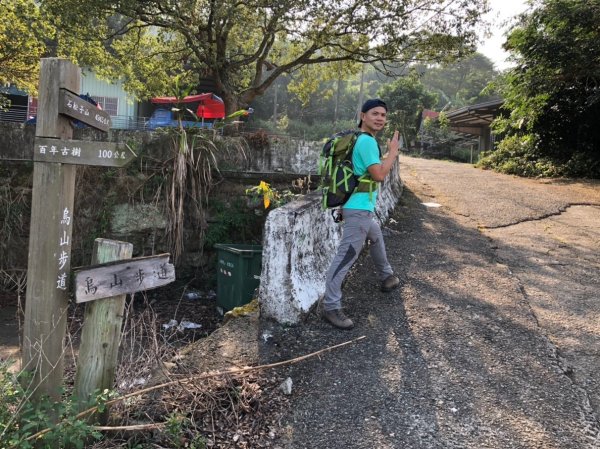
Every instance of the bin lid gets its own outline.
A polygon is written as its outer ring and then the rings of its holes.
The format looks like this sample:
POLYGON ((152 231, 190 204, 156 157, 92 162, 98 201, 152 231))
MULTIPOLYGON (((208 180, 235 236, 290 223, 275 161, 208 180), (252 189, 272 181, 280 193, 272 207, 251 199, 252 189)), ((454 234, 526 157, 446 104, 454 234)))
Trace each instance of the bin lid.
POLYGON ((262 245, 237 244, 215 244, 214 248, 236 254, 245 255, 255 254, 260 253, 262 254, 262 245))

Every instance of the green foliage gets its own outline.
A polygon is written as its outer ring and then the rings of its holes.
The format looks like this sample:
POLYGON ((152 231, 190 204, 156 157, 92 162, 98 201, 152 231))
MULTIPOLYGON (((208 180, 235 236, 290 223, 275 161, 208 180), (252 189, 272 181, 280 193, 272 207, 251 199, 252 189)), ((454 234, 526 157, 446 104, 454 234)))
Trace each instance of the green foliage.
POLYGON ((54 28, 40 10, 34 0, 10 0, 1 2, 2 10, 0 17, 0 75, 0 85, 13 84, 33 95, 37 94, 40 58, 47 54, 46 41, 52 39, 55 34, 54 28))
MULTIPOLYGON (((34 403, 29 400, 30 392, 21 385, 27 385, 26 373, 22 373, 18 378, 8 371, 9 365, 5 362, 0 362, 0 444, 2 449, 51 449, 69 447, 73 447, 77 449, 84 448, 87 441, 91 439, 99 439, 103 436, 98 432, 93 430, 85 420, 77 417, 76 401, 66 400, 55 402, 44 400, 34 403), (34 440, 28 439, 41 430, 48 430, 34 440)), ((99 395, 96 404, 102 407, 111 395, 99 395)))
POLYGON ((206 449, 207 445, 206 439, 195 430, 189 418, 179 413, 171 413, 168 417, 166 424, 165 434, 173 448, 206 449), (188 437, 189 434, 193 435, 190 441, 188 437))
POLYGON ((249 243, 261 240, 262 220, 241 199, 237 199, 228 204, 216 201, 212 201, 210 205, 210 218, 208 227, 205 234, 205 239, 204 243, 206 248, 213 248, 215 244, 235 240, 236 243, 249 243))
MULTIPOLYGON (((487 13, 487 0, 462 0, 459 4, 451 0, 402 0, 394 2, 380 2, 375 6, 367 0, 352 0, 341 6, 336 2, 314 2, 279 0, 236 2, 229 0, 214 2, 182 2, 178 0, 127 0, 119 2, 100 0, 91 3, 78 0, 42 0, 42 8, 55 17, 60 26, 59 50, 77 61, 90 66, 103 76, 124 79, 126 89, 143 97, 164 92, 172 76, 185 73, 188 83, 207 75, 213 77, 229 112, 247 105, 284 74, 291 74, 312 66, 332 64, 334 68, 319 72, 317 79, 323 80, 336 78, 330 74, 354 72, 359 63, 392 62, 407 63, 414 60, 439 60, 452 59, 473 49, 476 42, 476 26, 481 15, 487 13), (424 22, 423 16, 436 18, 424 22)), ((311 73, 293 86, 304 99, 313 86, 311 73)))
POLYGON ((405 142, 413 142, 416 136, 418 119, 422 110, 426 108, 430 108, 436 103, 437 99, 436 95, 428 91, 415 74, 402 77, 391 83, 383 86, 378 92, 378 96, 386 100, 388 108, 388 121, 386 133, 388 137, 397 129, 401 132, 405 142))
POLYGON ((311 101, 315 99, 315 93, 320 92, 317 97, 320 101, 325 100, 332 99, 335 95, 339 95, 338 90, 340 86, 337 81, 347 79, 356 74, 361 70, 361 65, 353 61, 335 61, 337 62, 309 65, 303 66, 294 77, 288 85, 288 92, 295 95, 303 106, 307 106, 311 101))
POLYGON ((419 136, 419 140, 422 142, 427 142, 431 144, 438 143, 444 143, 453 139, 454 135, 450 130, 448 117, 442 112, 436 120, 428 117, 423 121, 419 136))
POLYGON ((438 111, 448 106, 453 109, 494 99, 494 95, 485 89, 488 84, 496 79, 498 75, 490 59, 478 52, 446 65, 439 65, 431 67, 421 66, 416 67, 417 72, 423 73, 421 80, 428 90, 435 92, 438 96, 438 101, 435 106, 438 111))
POLYGON ((482 153, 478 166, 487 169, 493 169, 503 173, 529 177, 571 177, 575 178, 584 177, 600 178, 600 161, 586 153, 576 152, 565 162, 558 162, 555 158, 547 157, 539 147, 538 140, 531 134, 513 135, 507 137, 500 142, 496 150, 482 153))
POLYGON ((511 111, 509 116, 497 121, 495 125, 496 130, 509 136, 519 136, 507 141, 500 149, 502 153, 495 158, 504 160, 509 169, 546 176, 571 175, 597 177, 600 160, 600 129, 597 125, 597 118, 600 114, 600 30, 600 9, 597 3, 584 0, 549 0, 542 3, 530 13, 522 15, 518 24, 510 33, 505 46, 512 54, 516 67, 507 72, 497 84, 497 89, 506 100, 505 107, 511 111), (517 145, 518 141, 528 141, 527 145, 517 145), (516 158, 509 165, 507 157, 516 158))

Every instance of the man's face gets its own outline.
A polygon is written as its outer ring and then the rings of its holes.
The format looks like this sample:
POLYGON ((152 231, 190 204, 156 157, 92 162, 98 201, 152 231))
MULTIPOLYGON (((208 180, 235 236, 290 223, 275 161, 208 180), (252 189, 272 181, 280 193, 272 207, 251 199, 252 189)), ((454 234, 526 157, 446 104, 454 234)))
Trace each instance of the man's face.
POLYGON ((387 112, 385 108, 381 106, 379 106, 369 110, 365 113, 361 113, 362 126, 360 127, 363 129, 374 134, 382 130, 386 122, 387 112))

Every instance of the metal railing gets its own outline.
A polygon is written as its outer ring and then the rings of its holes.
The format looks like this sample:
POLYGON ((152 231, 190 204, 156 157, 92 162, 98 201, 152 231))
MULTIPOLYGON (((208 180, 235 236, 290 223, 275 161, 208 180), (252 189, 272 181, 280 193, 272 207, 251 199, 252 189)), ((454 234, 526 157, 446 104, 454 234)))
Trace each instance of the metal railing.
MULTIPOLYGON (((132 130, 148 130, 150 117, 138 117, 122 115, 111 116, 111 129, 132 130)), ((292 138, 302 139, 302 136, 293 136, 288 134, 278 133, 260 128, 255 128, 244 123, 228 123, 217 131, 222 134, 225 130, 229 130, 233 127, 238 134, 249 135, 261 130, 266 132, 269 136, 283 138, 292 138)), ((28 108, 25 106, 12 105, 8 110, 0 110, 0 122, 10 122, 23 123, 30 119, 34 119, 36 115, 29 117, 27 116, 28 108)))
POLYGON ((4 110, 0 109, 0 121, 5 122, 16 122, 20 123, 24 122, 28 119, 27 114, 28 110, 27 106, 13 105, 9 108, 4 110))
POLYGON ((137 117, 129 116, 117 115, 115 116, 111 116, 111 128, 115 129, 138 130, 143 130, 147 129, 149 118, 147 117, 137 117))
MULTIPOLYGON (((111 128, 115 129, 138 130, 146 130, 149 119, 148 117, 138 117, 118 115, 116 116, 111 116, 112 125, 111 128)), ((27 106, 13 105, 9 108, 4 110, 0 109, 0 122, 8 122, 23 123, 30 119, 34 119, 36 115, 28 116, 28 110, 27 106)))

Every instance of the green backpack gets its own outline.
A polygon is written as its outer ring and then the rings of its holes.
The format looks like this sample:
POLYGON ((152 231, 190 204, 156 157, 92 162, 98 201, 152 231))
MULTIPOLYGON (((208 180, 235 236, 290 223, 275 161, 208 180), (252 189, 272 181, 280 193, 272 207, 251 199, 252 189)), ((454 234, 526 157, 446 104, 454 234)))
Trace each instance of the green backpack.
POLYGON ((322 193, 322 205, 324 209, 339 207, 346 203, 350 197, 355 191, 371 193, 377 189, 377 183, 372 180, 368 172, 359 177, 355 175, 352 160, 353 149, 358 138, 364 132, 353 130, 347 130, 335 134, 327 140, 323 147, 319 162, 318 173, 321 177, 319 187, 322 193))

